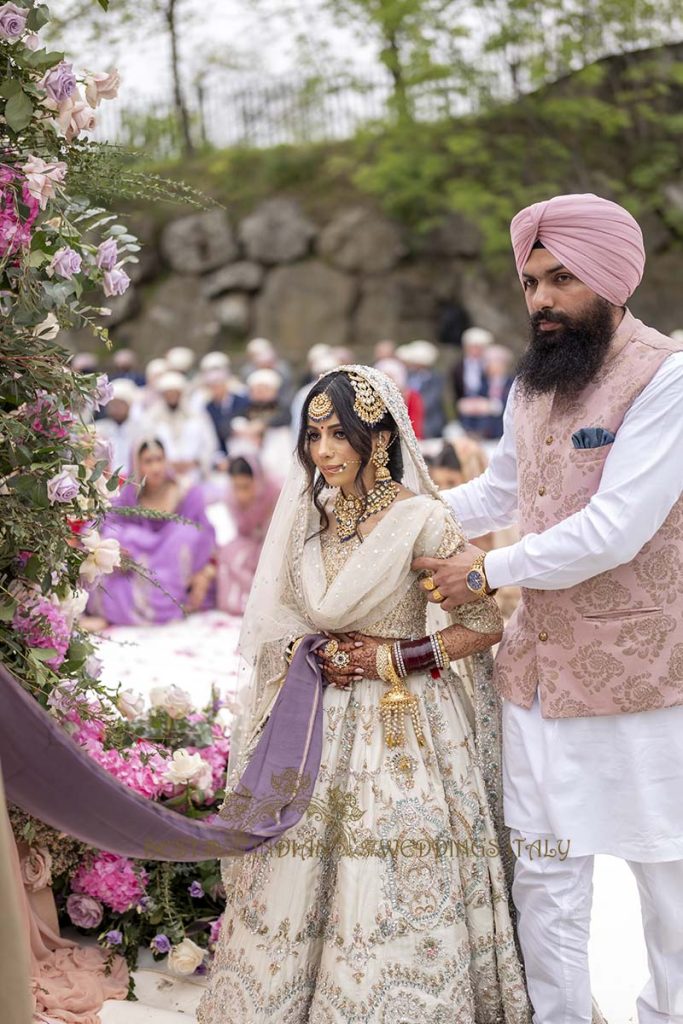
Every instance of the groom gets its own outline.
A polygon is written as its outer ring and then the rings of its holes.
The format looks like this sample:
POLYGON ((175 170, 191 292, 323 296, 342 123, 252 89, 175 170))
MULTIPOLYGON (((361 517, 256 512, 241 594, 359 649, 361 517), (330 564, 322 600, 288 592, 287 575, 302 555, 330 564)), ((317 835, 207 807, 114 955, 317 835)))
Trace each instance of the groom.
POLYGON ((591 194, 559 196, 521 211, 511 222, 512 245, 530 319, 531 334, 506 411, 504 434, 483 476, 445 495, 469 537, 519 522, 521 541, 485 555, 472 545, 448 560, 418 559, 413 568, 430 569, 446 610, 499 586, 520 585, 523 599, 509 623, 496 660, 495 677, 503 702, 505 816, 517 858, 513 890, 535 1024, 590 1024, 591 992, 587 956, 594 853, 611 854, 627 860, 638 884, 651 977, 638 1000, 639 1024, 683 1024, 683 347, 634 318, 625 305, 642 278, 645 259, 640 226, 624 208, 591 194), (557 849, 560 840, 570 851, 564 859, 541 852, 557 849))

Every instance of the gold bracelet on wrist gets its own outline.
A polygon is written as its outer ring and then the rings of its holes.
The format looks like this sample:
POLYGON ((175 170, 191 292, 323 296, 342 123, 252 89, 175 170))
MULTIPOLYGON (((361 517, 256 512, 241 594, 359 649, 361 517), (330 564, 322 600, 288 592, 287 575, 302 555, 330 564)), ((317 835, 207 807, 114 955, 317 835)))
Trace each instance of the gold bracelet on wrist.
POLYGON ((394 686, 401 685, 402 681, 396 670, 393 660, 391 646, 387 644, 378 646, 376 657, 376 669, 379 678, 390 685, 394 686))

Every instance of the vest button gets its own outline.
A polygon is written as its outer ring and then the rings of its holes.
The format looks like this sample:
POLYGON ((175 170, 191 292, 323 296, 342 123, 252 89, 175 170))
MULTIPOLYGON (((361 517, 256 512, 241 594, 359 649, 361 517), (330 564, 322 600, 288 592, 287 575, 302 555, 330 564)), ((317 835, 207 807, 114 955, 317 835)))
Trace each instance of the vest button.
POLYGON ((548 639, 548 633, 545 631, 541 631, 538 635, 538 639, 542 642, 546 642, 548 639))
POLYGON ((545 440, 545 444, 547 445, 551 445, 554 441, 554 439, 553 435, 549 435, 545 440))
POLYGON ((539 496, 544 496, 546 492, 546 488, 543 486, 538 487, 538 492, 539 496))

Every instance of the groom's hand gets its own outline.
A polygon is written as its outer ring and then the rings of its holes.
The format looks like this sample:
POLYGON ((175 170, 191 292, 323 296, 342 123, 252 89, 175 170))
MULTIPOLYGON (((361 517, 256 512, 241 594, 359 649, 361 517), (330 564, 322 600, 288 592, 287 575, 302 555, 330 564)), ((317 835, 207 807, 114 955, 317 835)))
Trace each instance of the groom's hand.
MULTIPOLYGON (((479 596, 471 591, 466 585, 465 580, 475 558, 483 552, 480 548, 468 543, 463 549, 448 558, 442 559, 422 557, 413 561, 412 570, 430 574, 438 592, 444 599, 440 604, 446 611, 450 611, 460 605, 478 600, 479 596)), ((429 599, 434 602, 433 591, 429 590, 428 595, 429 599)))

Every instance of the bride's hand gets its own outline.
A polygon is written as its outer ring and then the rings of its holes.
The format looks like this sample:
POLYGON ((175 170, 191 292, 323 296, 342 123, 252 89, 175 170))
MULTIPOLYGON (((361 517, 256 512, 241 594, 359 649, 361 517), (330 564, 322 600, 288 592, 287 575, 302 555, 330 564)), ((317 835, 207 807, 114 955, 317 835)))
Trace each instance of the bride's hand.
POLYGON ((321 652, 324 672, 330 682, 343 688, 348 688, 354 679, 371 678, 377 678, 376 657, 378 647, 387 642, 380 638, 367 636, 359 633, 329 635, 331 639, 337 642, 339 651, 347 654, 349 658, 349 664, 343 667, 339 667, 333 664, 322 648, 321 652))

